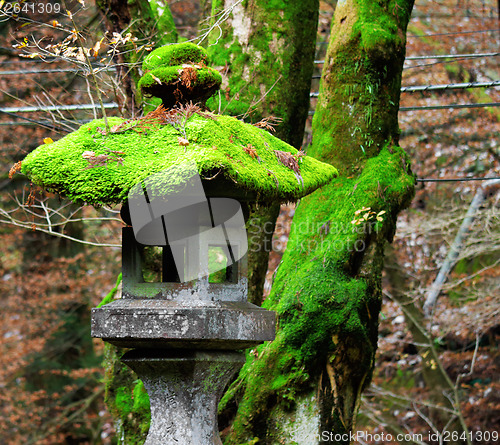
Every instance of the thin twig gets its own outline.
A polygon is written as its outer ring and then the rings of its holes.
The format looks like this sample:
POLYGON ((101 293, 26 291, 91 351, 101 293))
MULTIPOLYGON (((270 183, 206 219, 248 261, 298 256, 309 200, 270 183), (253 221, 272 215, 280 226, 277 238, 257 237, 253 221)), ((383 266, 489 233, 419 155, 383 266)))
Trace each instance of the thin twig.
POLYGON ((67 12, 68 16, 71 21, 73 26, 76 33, 77 38, 81 48, 87 64, 87 68, 89 71, 93 81, 96 92, 97 98, 100 105, 105 125, 106 131, 108 133, 110 129, 104 104, 98 82, 97 81, 96 75, 91 62, 89 58, 88 52, 87 52, 82 38, 72 14, 67 8, 66 5, 65 0, 62 0, 63 5, 67 12))

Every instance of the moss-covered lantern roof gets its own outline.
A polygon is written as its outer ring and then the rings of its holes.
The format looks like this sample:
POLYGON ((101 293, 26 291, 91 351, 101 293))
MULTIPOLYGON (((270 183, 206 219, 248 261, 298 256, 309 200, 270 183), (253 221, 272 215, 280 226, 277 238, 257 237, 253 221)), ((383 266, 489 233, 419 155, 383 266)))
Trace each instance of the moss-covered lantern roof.
POLYGON ((151 52, 145 59, 142 66, 144 73, 139 82, 138 86, 146 96, 153 96, 161 98, 164 106, 169 108, 179 102, 189 102, 204 103, 214 92, 218 90, 222 80, 221 74, 215 69, 206 66, 208 56, 205 49, 194 44, 188 42, 184 43, 169 45, 158 48, 151 52))
MULTIPOLYGON (((42 145, 29 154, 22 162, 21 171, 31 179, 33 183, 77 202, 96 206, 117 204, 126 201, 128 193, 136 184, 157 173, 177 170, 171 168, 187 162, 195 163, 208 196, 230 197, 261 202, 295 201, 327 183, 338 174, 335 168, 306 155, 257 126, 247 124, 233 117, 209 113, 194 105, 181 93, 171 108, 164 105, 171 99, 162 99, 164 104, 141 119, 127 120, 120 118, 108 118, 108 126, 101 120, 95 120, 57 141, 42 145)), ((201 63, 199 70, 205 70, 205 50, 190 44, 180 44, 157 49, 145 59, 144 67, 154 72, 155 67, 188 61, 201 63)), ((214 92, 210 81, 199 93, 202 100, 214 92)), ((176 76, 173 82, 177 86, 185 80, 176 76)), ((172 186, 183 180, 172 175, 172 186)), ((169 97, 176 95, 172 91, 169 97)))
POLYGON ((128 192, 134 185, 150 176, 187 160, 194 160, 207 190, 207 194, 261 201, 294 201, 330 181, 336 174, 335 168, 302 154, 295 149, 266 131, 228 116, 193 113, 184 123, 180 117, 182 128, 167 123, 148 126, 138 121, 129 122, 119 118, 109 118, 110 123, 116 132, 105 133, 103 120, 96 120, 84 125, 76 131, 53 143, 41 145, 22 161, 21 171, 29 177, 34 183, 77 202, 95 205, 116 204, 126 200, 128 192))

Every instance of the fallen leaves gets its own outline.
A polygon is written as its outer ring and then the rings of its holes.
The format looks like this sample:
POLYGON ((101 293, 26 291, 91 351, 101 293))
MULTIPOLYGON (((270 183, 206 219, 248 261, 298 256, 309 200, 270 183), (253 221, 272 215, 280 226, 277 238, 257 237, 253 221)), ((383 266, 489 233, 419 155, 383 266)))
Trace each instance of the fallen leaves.
POLYGON ((243 150, 254 159, 258 158, 257 150, 250 144, 246 145, 248 146, 243 147, 243 150))
POLYGON ((9 171, 9 172, 8 176, 11 180, 14 175, 15 174, 21 170, 22 161, 18 161, 13 165, 9 171))
POLYGON ((178 141, 179 145, 185 147, 189 145, 190 143, 188 139, 178 136, 178 141))
POLYGON ((197 70, 191 66, 187 66, 182 69, 182 70, 180 74, 181 79, 181 83, 190 91, 193 87, 197 79, 197 70))
POLYGON ((110 154, 101 154, 97 155, 94 151, 86 151, 82 153, 82 158, 86 159, 89 164, 86 168, 87 169, 103 166, 108 167, 108 162, 115 162, 119 165, 122 165, 124 160, 120 155, 126 154, 120 151, 107 150, 110 154))
POLYGON ((283 119, 278 117, 273 116, 269 116, 264 118, 260 121, 254 124, 253 125, 259 128, 263 128, 269 131, 275 132, 275 128, 274 127, 278 125, 282 122, 283 122, 283 119))
POLYGON ((384 220, 383 215, 387 212, 384 210, 380 211, 377 213, 371 210, 371 207, 364 207, 355 211, 355 217, 350 224, 359 225, 366 222, 375 220, 381 222, 384 220))
POLYGON ((300 169, 298 161, 298 157, 295 156, 291 153, 283 151, 278 150, 274 150, 275 153, 278 159, 285 167, 289 168, 295 172, 295 173, 300 175, 300 169))

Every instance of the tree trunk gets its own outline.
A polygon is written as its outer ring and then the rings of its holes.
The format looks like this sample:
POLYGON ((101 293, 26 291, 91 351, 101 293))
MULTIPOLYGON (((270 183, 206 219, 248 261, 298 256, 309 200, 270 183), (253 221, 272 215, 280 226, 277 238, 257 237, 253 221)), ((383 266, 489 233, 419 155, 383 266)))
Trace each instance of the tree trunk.
MULTIPOLYGON (((239 3, 234 0, 212 0, 212 26, 216 23, 224 11, 230 12, 228 19, 214 28, 203 44, 210 44, 207 48, 212 63, 223 72, 223 82, 220 95, 211 100, 208 105, 224 114, 236 115, 248 122, 255 123, 268 118, 270 124, 276 123, 275 135, 297 148, 301 147, 309 106, 309 102, 319 8, 319 0, 304 0, 300 2, 255 0, 239 3)), ((252 206, 249 221, 249 231, 253 233, 249 240, 249 301, 258 305, 262 304, 263 290, 273 232, 279 211, 279 204, 265 208, 252 206)))
POLYGON ((320 97, 313 123, 313 144, 307 153, 340 168, 341 177, 302 200, 296 211, 286 252, 277 273, 272 291, 264 306, 278 313, 279 327, 275 341, 257 348, 250 356, 240 375, 223 399, 222 408, 237 406, 237 413, 226 439, 226 444, 238 444, 257 439, 264 444, 295 442, 301 444, 321 443, 330 439, 329 432, 344 435, 336 443, 349 443, 348 433, 353 431, 361 393, 370 381, 377 342, 378 315, 381 304, 381 274, 384 242, 392 239, 398 212, 408 205, 413 195, 413 179, 403 150, 397 146, 399 131, 397 121, 401 75, 404 60, 406 28, 413 5, 412 1, 389 1, 348 0, 338 3, 333 20, 331 37, 323 71, 320 97))

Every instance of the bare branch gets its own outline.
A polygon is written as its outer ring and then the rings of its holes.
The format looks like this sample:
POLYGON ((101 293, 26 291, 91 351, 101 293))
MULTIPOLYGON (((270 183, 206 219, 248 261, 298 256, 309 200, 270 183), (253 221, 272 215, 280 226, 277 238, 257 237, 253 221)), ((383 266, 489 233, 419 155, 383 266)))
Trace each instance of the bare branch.
POLYGON ((500 184, 500 180, 486 181, 483 185, 479 187, 470 205, 466 215, 450 248, 447 256, 435 280, 429 290, 427 294, 423 308, 426 316, 430 316, 435 306, 438 296, 449 273, 456 262, 465 240, 468 235, 470 228, 474 221, 479 207, 485 198, 488 188, 500 184))

